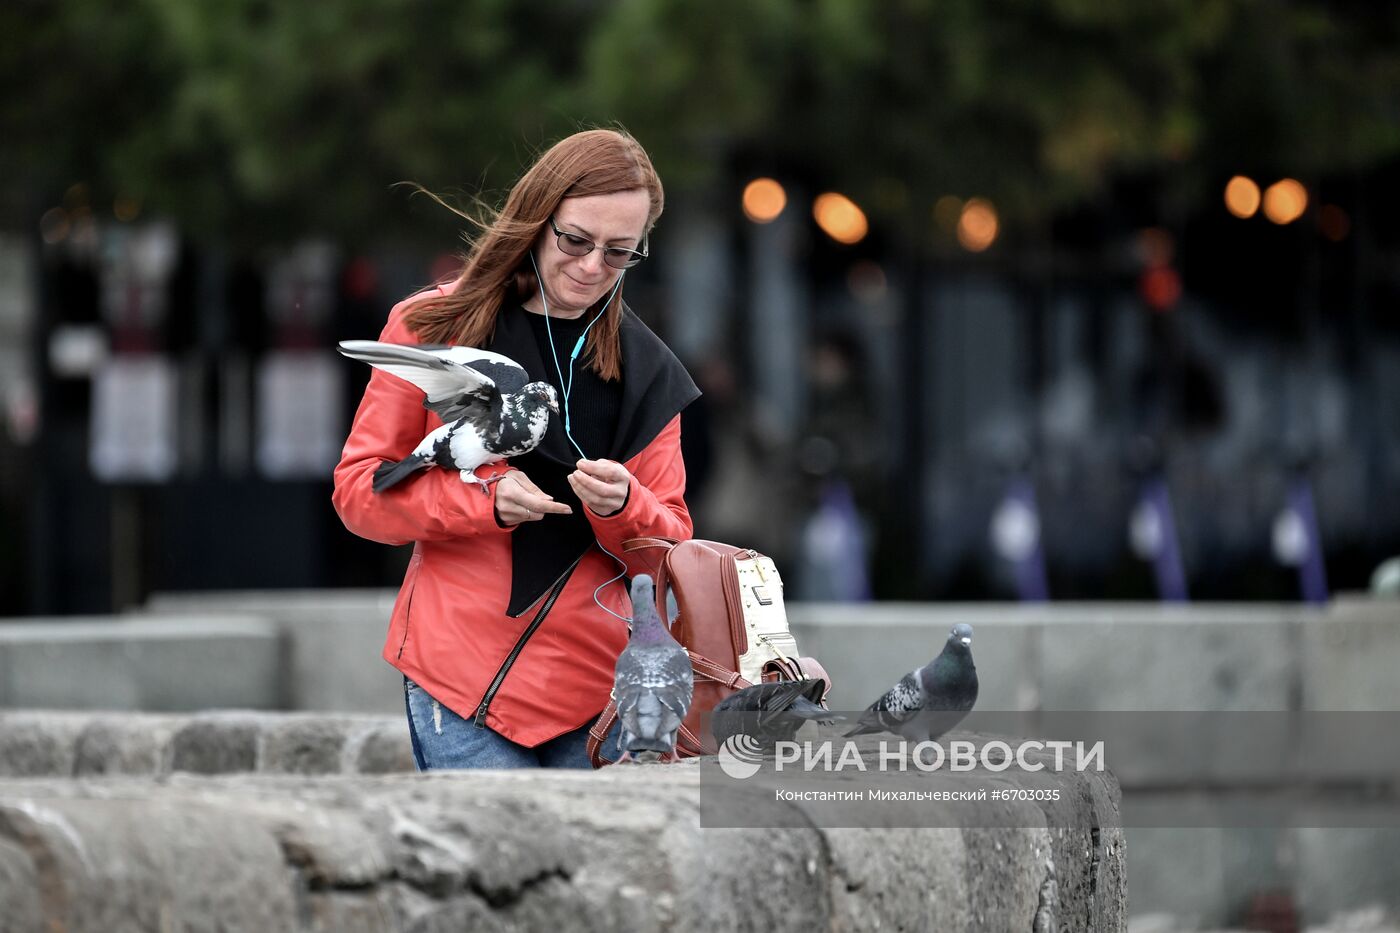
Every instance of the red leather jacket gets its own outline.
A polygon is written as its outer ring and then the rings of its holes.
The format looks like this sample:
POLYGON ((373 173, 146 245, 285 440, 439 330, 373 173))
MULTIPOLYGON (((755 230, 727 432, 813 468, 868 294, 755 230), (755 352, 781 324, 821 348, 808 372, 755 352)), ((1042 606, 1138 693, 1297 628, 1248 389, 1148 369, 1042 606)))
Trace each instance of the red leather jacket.
MULTIPOLYGON (((431 467, 377 496, 371 491, 372 475, 384 460, 398 461, 443 422, 422 406, 423 392, 408 382, 375 369, 365 392, 334 475, 333 503, 347 529, 364 538, 392 545, 416 542, 391 618, 382 657, 450 709, 469 718, 489 699, 484 721, 495 731, 530 748, 591 721, 606 706, 613 681, 615 660, 627 642, 627 626, 594 603, 594 590, 619 573, 618 563, 595 547, 588 549, 538 629, 515 652, 540 606, 536 605, 515 619, 505 613, 511 589, 512 527, 501 528, 494 518, 494 497, 462 482, 455 471, 431 467), (487 692, 505 667, 505 674, 488 699, 487 692)), ((685 472, 680 449, 680 418, 677 414, 640 452, 624 463, 633 479, 627 502, 619 512, 603 518, 583 508, 599 544, 628 563, 628 576, 655 570, 642 559, 623 554, 622 541, 639 536, 691 537, 692 523, 684 500, 685 472)), ((401 321, 408 299, 394 307, 379 340, 407 344, 419 342, 401 321)), ((598 601, 625 618, 631 606, 621 579, 598 592, 598 601)), ((508 468, 506 463, 478 467, 481 478, 508 468)))

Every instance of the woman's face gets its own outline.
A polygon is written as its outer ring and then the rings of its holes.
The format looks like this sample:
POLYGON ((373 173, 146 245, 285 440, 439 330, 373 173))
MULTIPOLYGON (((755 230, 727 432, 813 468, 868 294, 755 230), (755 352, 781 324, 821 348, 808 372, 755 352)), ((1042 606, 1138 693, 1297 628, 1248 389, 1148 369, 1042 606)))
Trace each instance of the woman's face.
MULTIPOLYGON (((649 209, 649 196, 645 190, 639 189, 604 195, 566 198, 559 204, 553 219, 560 231, 587 238, 597 247, 584 256, 568 255, 558 248, 558 236, 547 222, 535 247, 535 259, 551 316, 576 318, 611 291, 622 271, 604 263, 603 247, 616 246, 639 251, 649 209)), ((525 305, 530 310, 543 313, 544 307, 537 292, 525 305)))

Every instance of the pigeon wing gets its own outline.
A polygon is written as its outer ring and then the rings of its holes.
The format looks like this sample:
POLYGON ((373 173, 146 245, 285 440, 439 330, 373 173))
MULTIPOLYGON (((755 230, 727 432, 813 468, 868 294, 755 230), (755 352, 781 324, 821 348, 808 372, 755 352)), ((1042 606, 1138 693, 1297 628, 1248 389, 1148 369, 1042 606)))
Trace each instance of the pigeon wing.
POLYGON ((693 694, 693 674, 688 655, 678 645, 665 648, 649 647, 628 647, 619 657, 615 674, 615 697, 624 731, 632 735, 660 738, 675 732, 688 712, 693 694), (659 725, 642 721, 659 716, 659 725))
POLYGON ((694 679, 693 668, 688 654, 684 648, 677 644, 668 652, 663 664, 663 678, 667 686, 661 693, 661 701, 677 719, 668 731, 674 731, 688 714, 693 697, 694 679))
POLYGON ((918 670, 906 675, 888 691, 875 701, 862 715, 856 727, 846 735, 853 735, 884 731, 898 731, 898 727, 919 715, 925 707, 926 697, 919 681, 918 670))
POLYGON ((382 343, 377 341, 351 340, 339 342, 340 352, 410 382, 425 392, 425 406, 439 416, 444 423, 452 423, 472 411, 487 407, 503 392, 518 391, 526 382, 525 370, 507 357, 487 351, 465 347, 430 347, 382 343))
POLYGON ((780 721, 791 718, 790 711, 794 703, 803 693, 806 686, 806 681, 789 681, 758 685, 764 688, 765 695, 761 701, 758 722, 760 728, 771 728, 775 721, 780 721))

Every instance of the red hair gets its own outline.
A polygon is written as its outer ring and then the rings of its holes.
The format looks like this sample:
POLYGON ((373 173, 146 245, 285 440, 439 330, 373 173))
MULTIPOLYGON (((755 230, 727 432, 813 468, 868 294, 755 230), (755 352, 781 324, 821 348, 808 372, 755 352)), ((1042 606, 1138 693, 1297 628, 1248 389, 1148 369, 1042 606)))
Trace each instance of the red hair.
MULTIPOLYGON (((577 133, 554 144, 519 178, 500 211, 489 211, 483 220, 466 217, 482 229, 471 242, 451 294, 428 293, 405 313, 405 324, 424 343, 482 347, 494 334, 498 314, 506 300, 525 301, 539 286, 527 256, 562 199, 645 189, 650 201, 644 234, 649 232, 664 208, 662 185, 644 148, 625 131, 597 129, 577 133)), ((603 379, 615 380, 621 377, 619 334, 623 289, 621 284, 598 324, 589 331, 585 360, 603 379)))

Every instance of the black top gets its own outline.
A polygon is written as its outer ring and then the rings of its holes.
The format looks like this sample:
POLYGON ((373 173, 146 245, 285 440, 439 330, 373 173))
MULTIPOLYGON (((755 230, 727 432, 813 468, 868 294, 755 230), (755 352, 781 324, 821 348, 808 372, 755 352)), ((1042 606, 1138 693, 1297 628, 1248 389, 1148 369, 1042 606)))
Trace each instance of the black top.
MULTIPOLYGON (((605 381, 585 364, 586 350, 582 350, 570 369, 570 353, 597 312, 589 312, 575 319, 550 318, 526 311, 526 316, 530 323, 545 370, 544 379, 558 390, 562 419, 567 409, 569 432, 588 460, 608 457, 616 432, 623 394, 621 381, 605 381), (569 389, 566 406, 565 388, 569 389), (551 354, 551 335, 554 349, 551 354)), ((571 443, 570 450, 578 453, 571 443)))
MULTIPOLYGON (((622 376, 621 383, 606 383, 587 369, 582 357, 574 362, 574 384, 570 397, 571 431, 589 459, 609 459, 623 464, 647 446, 674 417, 700 394, 686 370, 666 345, 624 304, 619 334, 622 376)), ((595 537, 581 503, 566 480, 580 457, 565 435, 562 415, 551 418, 544 438, 532 452, 509 462, 524 471, 543 492, 572 507, 572 515, 551 515, 541 521, 523 522, 512 534, 512 591, 507 613, 513 617, 523 614, 594 545, 595 537)), ((547 380, 561 389, 547 341, 536 340, 535 327, 543 334, 544 318, 516 306, 502 308, 486 349, 506 355, 524 367, 532 380, 547 380)), ((554 336, 566 382, 568 354, 595 311, 591 309, 576 322, 551 319, 549 327, 575 325, 567 337, 556 329, 554 336)))

